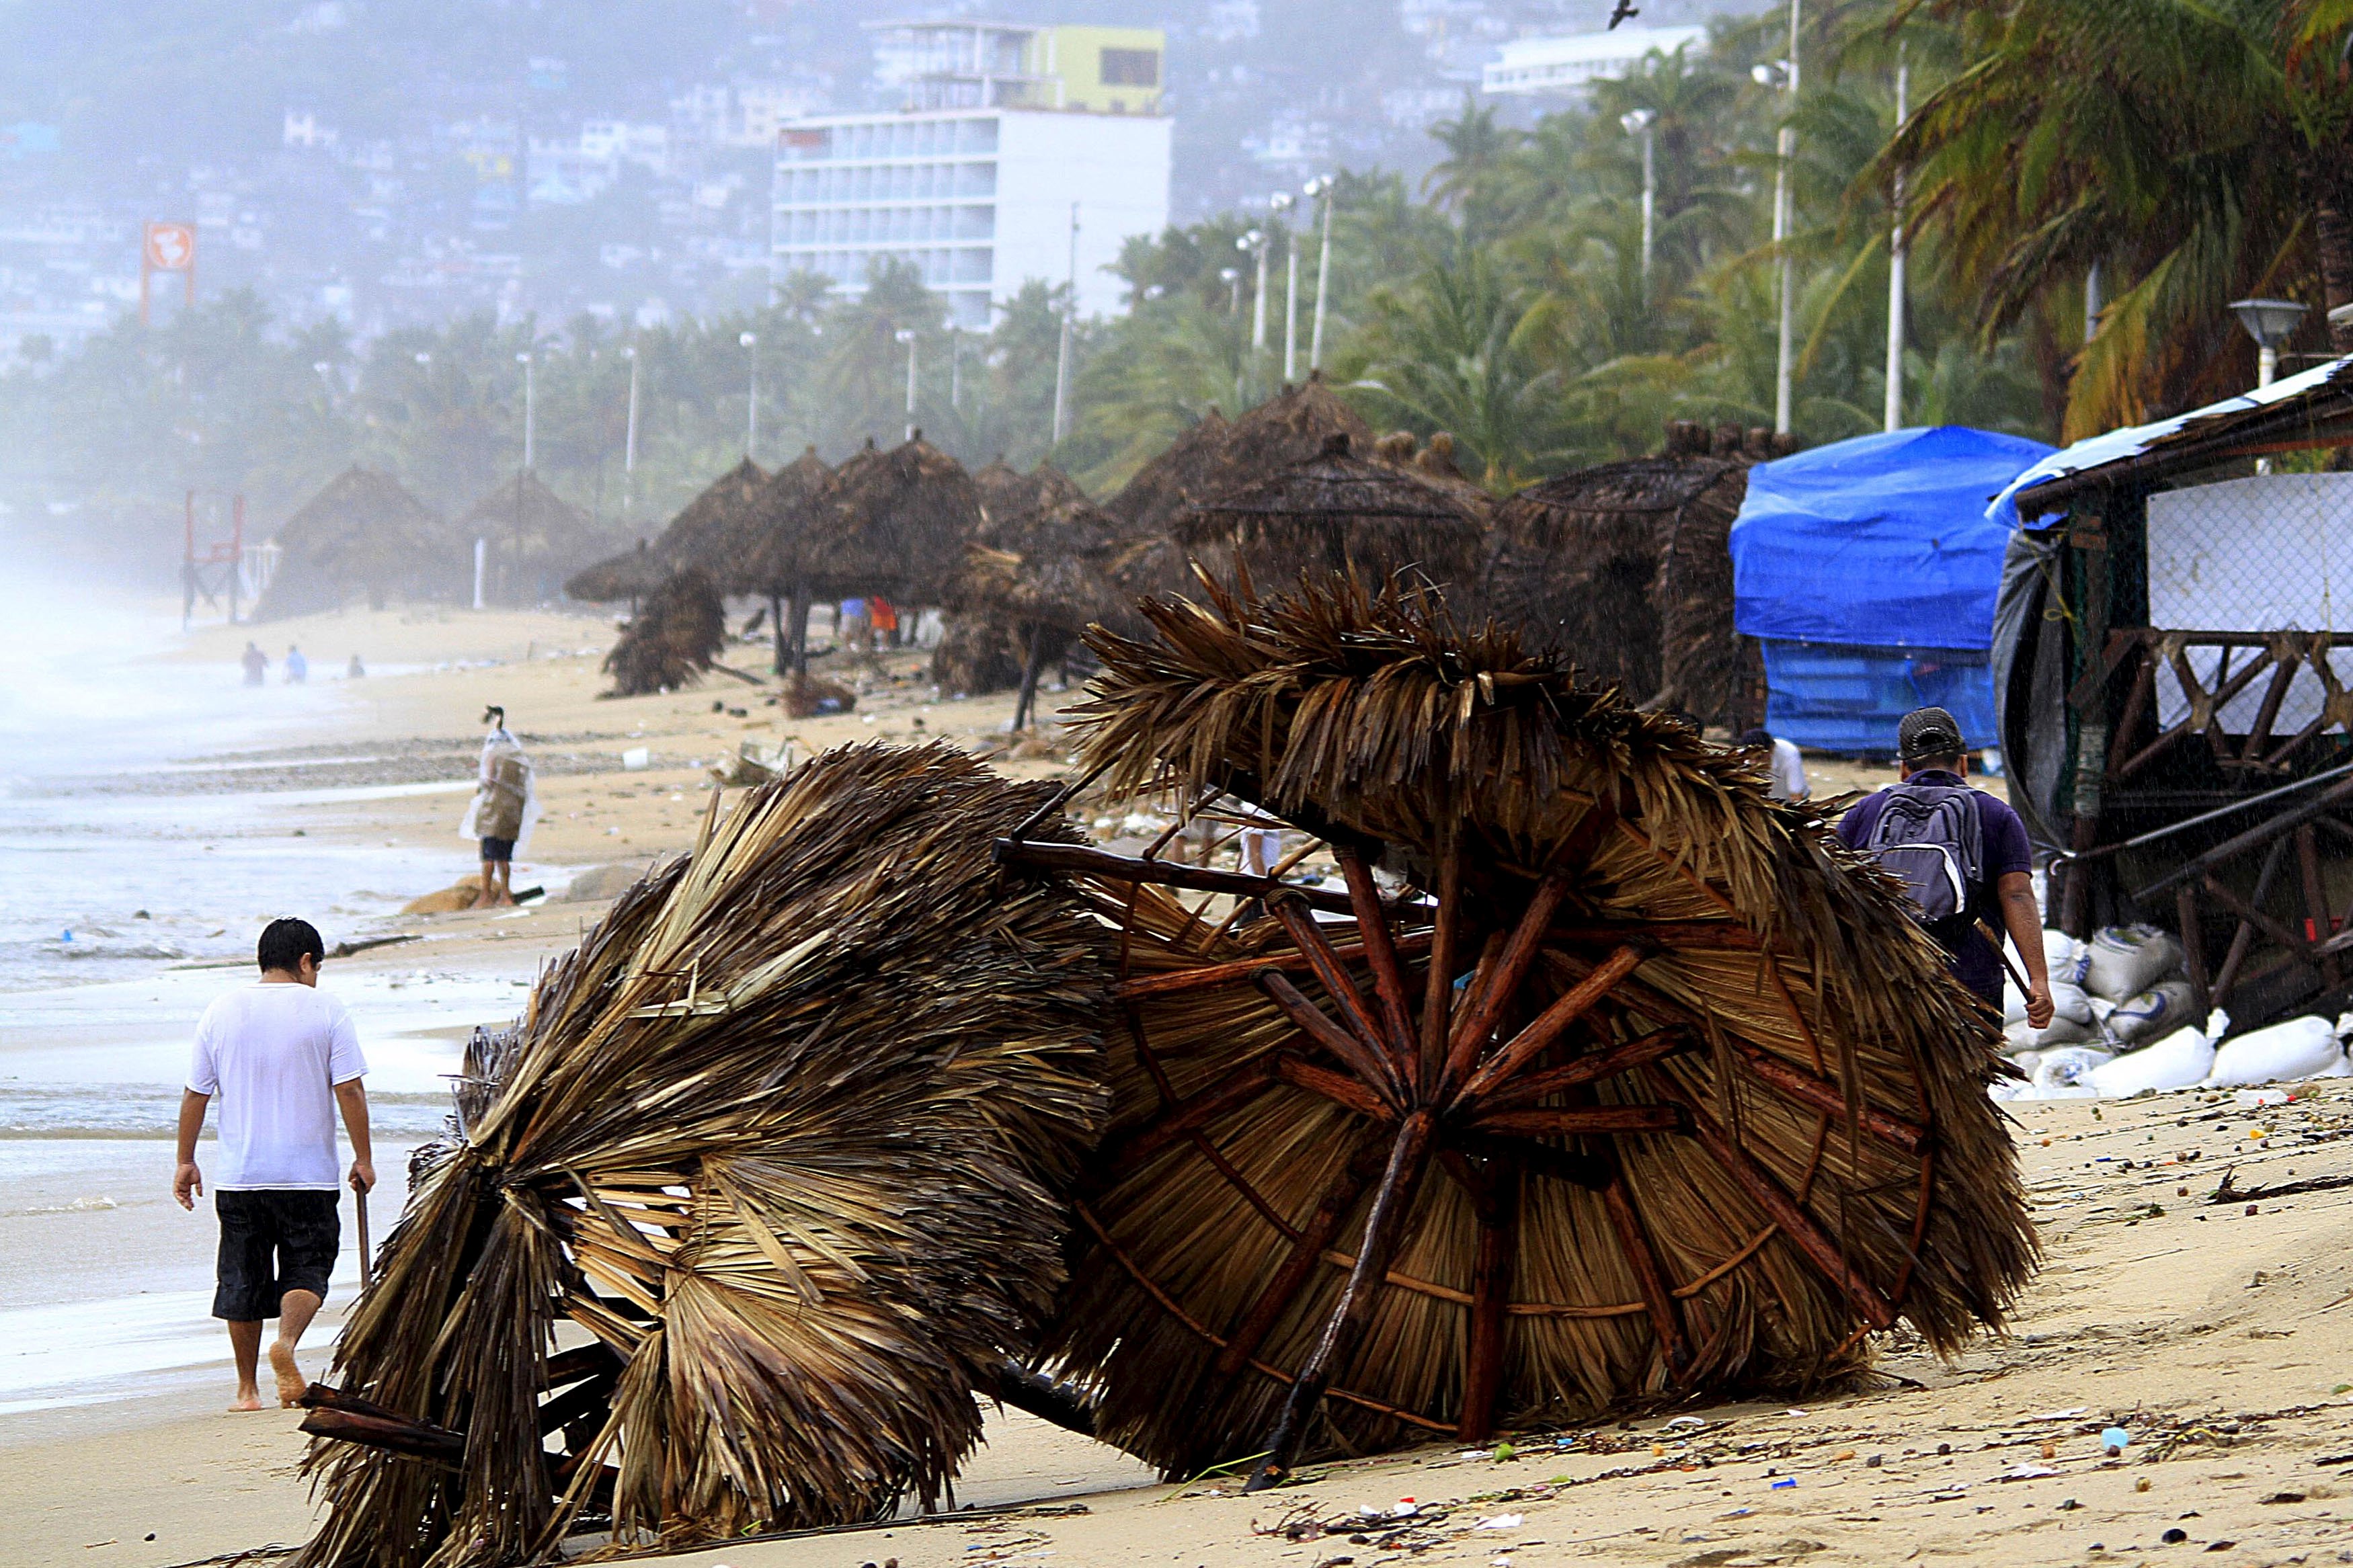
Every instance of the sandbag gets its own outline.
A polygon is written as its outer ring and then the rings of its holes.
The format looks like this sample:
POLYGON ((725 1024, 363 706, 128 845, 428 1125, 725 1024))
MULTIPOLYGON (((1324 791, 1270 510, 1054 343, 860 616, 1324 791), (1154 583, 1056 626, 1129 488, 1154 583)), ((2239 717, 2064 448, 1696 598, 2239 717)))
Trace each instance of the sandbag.
POLYGON ((2186 1089, 2201 1083, 2212 1065, 2216 1052, 2205 1027, 2178 1027, 2154 1044, 2112 1059, 2091 1069, 2087 1081, 2104 1097, 2120 1097, 2148 1090, 2186 1089))
POLYGON ((2121 1046, 2128 1047, 2161 1038, 2187 1026, 2193 1003, 2192 988, 2185 979, 2167 980, 2115 1005, 2103 1021, 2107 1033, 2121 1046))
POLYGON ((2134 996, 2175 973, 2184 957, 2179 943, 2170 933, 2150 924, 2105 927, 2090 939, 2083 984, 2086 990, 2119 1003, 2134 996))
POLYGON ((2005 977, 2003 988, 2003 1019, 2005 1026, 2021 1023, 2026 1017, 2026 1000, 2024 994, 2013 982, 2005 977))
POLYGON ((2088 963, 2088 949, 2085 943, 2063 931, 2046 928, 2042 932, 2049 980, 2053 984, 2064 983, 2080 985, 2084 982, 2088 963))
POLYGON ((2032 1079, 2036 1098, 2090 1098, 2098 1092, 2089 1081, 2094 1070, 2114 1059, 2114 1053, 2089 1046, 2072 1046, 2051 1050, 2042 1057, 2036 1068, 2032 1079))
POLYGON ((2023 1022, 2005 1027, 2005 1051, 2013 1055, 2020 1050, 2041 1050, 2053 1047, 2102 1041, 2103 1037, 2096 1026, 2088 1023, 2055 1016, 2052 1023, 2041 1031, 2023 1022))
POLYGON ((2353 1014, 2339 1018, 2335 1025, 2315 1015, 2298 1017, 2228 1040, 2219 1047, 2205 1083, 2216 1087, 2231 1087, 2328 1076, 2346 1058, 2341 1042, 2346 1034, 2353 1031, 2353 1014))
POLYGON ((2090 996, 2084 988, 2074 984, 2053 980, 2051 990, 2055 1019, 2065 1019, 2086 1026, 2094 1025, 2098 1021, 2090 996))

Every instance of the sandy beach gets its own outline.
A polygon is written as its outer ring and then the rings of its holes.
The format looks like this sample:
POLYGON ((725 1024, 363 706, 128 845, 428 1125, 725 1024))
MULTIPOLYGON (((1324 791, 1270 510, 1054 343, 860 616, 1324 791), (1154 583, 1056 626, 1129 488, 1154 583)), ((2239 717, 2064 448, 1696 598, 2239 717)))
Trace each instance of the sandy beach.
MULTIPOLYGON (((891 657, 849 716, 790 721, 758 687, 723 676, 679 694, 600 701, 608 619, 558 615, 353 613, 268 627, 271 655, 298 641, 316 671, 307 689, 236 687, 242 627, 159 639, 134 664, 202 721, 158 724, 152 744, 47 763, 16 778, 0 830, 61 857, 50 885, 104 955, 65 960, 47 910, 27 914, 0 1022, 0 1561, 172 1565, 303 1538, 313 1518, 291 1414, 228 1416, 226 1342, 206 1316, 213 1226, 170 1205, 168 1126, 190 1023, 208 997, 240 976, 254 919, 284 909, 314 914, 330 943, 406 938, 330 963, 327 980, 361 1021, 379 1119, 377 1235, 392 1223, 406 1151, 438 1127, 460 1044, 474 1026, 512 1017, 533 977, 604 905, 561 895, 593 868, 637 865, 691 846, 712 777, 746 742, 804 751, 874 739, 999 746, 1012 699, 934 695, 913 652, 891 657), (551 895, 525 910, 403 915, 400 907, 473 868, 458 837, 481 707, 494 701, 533 744, 545 815, 514 879, 551 895), (340 677, 353 651, 372 673, 340 677)), ((1495 1564, 1597 1559, 1702 1568, 1780 1562, 2078 1562, 2165 1547, 2166 1531, 2228 1563, 2353 1561, 2353 1467, 2322 1463, 2353 1451, 2353 1201, 2343 1190, 2209 1204, 2226 1167, 2239 1189, 2341 1173, 2353 1096, 2336 1083, 2259 1113, 2223 1095, 2013 1107, 2047 1258, 2008 1339, 1982 1341, 1948 1364, 1891 1335, 1872 1387, 1785 1402, 1662 1409, 1468 1454, 1445 1445, 1314 1469, 1300 1486, 1247 1500, 1214 1477, 1168 1488, 1126 1457, 1017 1414, 997 1416, 956 1490, 971 1516, 730 1547, 681 1561, 747 1565, 989 1563, 1327 1565, 1419 1559, 1495 1564)), ((1872 770, 1822 768, 1818 788, 1870 787, 1872 770)), ((323 1327, 330 1331, 357 1279, 347 1259, 323 1327)), ((1021 774, 1059 770, 1052 755, 1002 763, 1021 774)), ((728 662, 756 672, 764 650, 741 646, 728 662)))

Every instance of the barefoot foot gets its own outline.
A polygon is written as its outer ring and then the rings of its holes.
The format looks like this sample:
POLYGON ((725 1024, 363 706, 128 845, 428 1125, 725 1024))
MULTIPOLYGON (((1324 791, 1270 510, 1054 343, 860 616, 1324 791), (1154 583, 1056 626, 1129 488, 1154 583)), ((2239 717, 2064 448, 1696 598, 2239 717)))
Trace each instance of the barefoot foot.
POLYGON ((281 1407, 296 1407, 307 1385, 297 1363, 293 1348, 281 1342, 273 1342, 269 1352, 270 1365, 275 1375, 279 1403, 281 1407))
POLYGON ((232 1413, 248 1413, 259 1411, 264 1408, 258 1388, 248 1386, 239 1390, 236 1397, 227 1408, 232 1413))

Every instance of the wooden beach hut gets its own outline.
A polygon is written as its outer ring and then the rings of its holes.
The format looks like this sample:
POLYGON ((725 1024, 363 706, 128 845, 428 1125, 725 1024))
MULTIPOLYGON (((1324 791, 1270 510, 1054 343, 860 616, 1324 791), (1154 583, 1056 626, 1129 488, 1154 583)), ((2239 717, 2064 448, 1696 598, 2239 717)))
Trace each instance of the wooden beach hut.
POLYGON ((1405 467, 1358 455, 1347 432, 1324 435, 1314 456, 1287 464, 1257 479, 1198 500, 1179 517, 1173 531, 1178 542, 1220 578, 1240 570, 1261 585, 1284 585, 1305 574, 1353 574, 1368 582, 1381 582, 1396 572, 1409 570, 1439 585, 1475 579, 1485 550, 1482 519, 1457 490, 1405 467))

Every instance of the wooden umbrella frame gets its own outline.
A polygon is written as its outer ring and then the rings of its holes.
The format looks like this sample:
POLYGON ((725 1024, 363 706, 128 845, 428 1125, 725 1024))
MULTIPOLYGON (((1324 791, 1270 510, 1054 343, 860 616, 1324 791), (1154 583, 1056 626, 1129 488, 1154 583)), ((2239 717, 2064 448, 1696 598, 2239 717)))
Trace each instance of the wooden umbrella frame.
MULTIPOLYGON (((1385 900, 1372 872, 1375 847, 1325 834, 1346 895, 1234 872, 1008 837, 995 852, 1009 867, 1257 900, 1287 935, 1291 950, 1123 979, 1118 994, 1131 1007, 1203 987, 1252 985, 1296 1028, 1295 1043, 1180 1100, 1138 1026, 1134 1044, 1160 1093, 1161 1116, 1108 1153, 1125 1169, 1179 1141, 1193 1142, 1260 1214, 1290 1234, 1288 1253, 1219 1346, 1216 1372, 1229 1379, 1250 1368, 1291 1385, 1246 1489, 1262 1490, 1288 1476, 1312 1417, 1327 1394, 1430 1429, 1444 1425, 1332 1385, 1360 1338, 1393 1261, 1419 1185, 1437 1164, 1468 1194, 1480 1222, 1457 1437, 1480 1442, 1493 1436, 1503 1384, 1507 1317, 1532 1309, 1509 1300, 1515 1239, 1512 1168, 1571 1182, 1598 1193, 1641 1296, 1639 1304, 1537 1308, 1561 1314, 1647 1317, 1672 1386, 1686 1386, 1702 1354, 1679 1303, 1742 1265, 1778 1230, 1844 1294, 1862 1322, 1846 1344, 1895 1322, 1913 1271, 1909 1260, 1890 1289, 1866 1278, 1806 1205, 1835 1122, 1917 1162, 1920 1199, 1908 1256, 1916 1258, 1934 1182, 1935 1140, 1925 1094, 1916 1122, 1866 1105, 1826 1075, 1819 1047, 1760 941, 1706 884, 1721 920, 1577 924, 1563 908, 1604 834, 1641 832, 1599 801, 1504 929, 1491 929, 1474 954, 1464 939, 1465 850, 1458 834, 1442 844, 1429 896, 1385 900), (1642 981, 1641 967, 1664 951, 1752 950, 1814 1059, 1811 1072, 1744 1039, 1729 1043, 1748 1080, 1816 1119, 1811 1159, 1795 1194, 1743 1148, 1738 1133, 1657 1065, 1709 1039, 1708 1022, 1642 981), (1285 1223, 1203 1136, 1204 1126, 1279 1083, 1329 1100, 1367 1128, 1363 1152, 1335 1177, 1303 1224, 1285 1223), (1765 1228, 1694 1282, 1675 1286, 1630 1193, 1616 1140, 1662 1134, 1691 1138, 1766 1218, 1765 1228), (1368 1185, 1374 1196, 1345 1285, 1303 1363, 1289 1373, 1259 1360, 1261 1344, 1324 1264, 1368 1185), (1572 1031, 1607 1004, 1640 1031, 1613 1041, 1595 1028, 1588 1049, 1572 1049, 1572 1031), (1336 941, 1316 911, 1350 919, 1354 931, 1336 941), (1606 1103, 1593 1089, 1607 1082, 1639 1103, 1606 1103), (1577 1152, 1541 1139, 1582 1139, 1577 1152)), ((1219 1341, 1141 1270, 1083 1205, 1080 1215, 1138 1285, 1196 1333, 1219 1341)))

